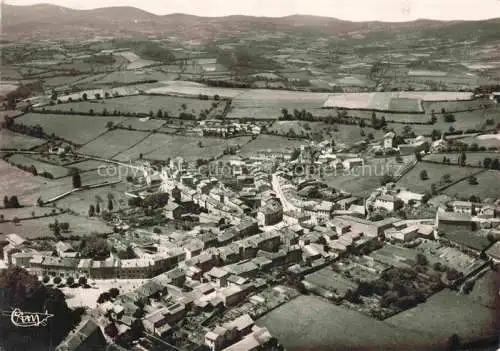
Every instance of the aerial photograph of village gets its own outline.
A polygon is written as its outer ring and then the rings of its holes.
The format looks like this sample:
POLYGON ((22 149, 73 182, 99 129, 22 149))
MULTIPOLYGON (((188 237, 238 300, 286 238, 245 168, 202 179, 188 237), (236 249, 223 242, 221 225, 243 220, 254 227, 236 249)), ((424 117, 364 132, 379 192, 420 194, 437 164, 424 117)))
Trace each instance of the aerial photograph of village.
POLYGON ((297 0, 291 8, 280 0, 258 1, 216 1, 63 1, 41 4, 25 0, 7 1, 1 5, 0 61, 0 350, 112 351, 393 350, 498 350, 500 324, 500 0, 436 0, 417 7, 420 0, 297 0))

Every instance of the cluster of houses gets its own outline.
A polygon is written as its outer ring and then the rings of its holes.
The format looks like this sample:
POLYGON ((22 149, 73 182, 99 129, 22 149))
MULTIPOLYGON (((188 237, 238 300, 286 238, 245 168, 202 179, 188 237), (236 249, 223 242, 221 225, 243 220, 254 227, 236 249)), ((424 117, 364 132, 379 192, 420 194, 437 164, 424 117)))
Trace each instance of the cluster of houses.
POLYGON ((204 120, 199 123, 199 125, 191 130, 191 132, 200 136, 205 136, 220 137, 225 138, 244 135, 259 135, 261 132, 261 127, 253 123, 242 123, 232 122, 228 123, 222 120, 204 120))

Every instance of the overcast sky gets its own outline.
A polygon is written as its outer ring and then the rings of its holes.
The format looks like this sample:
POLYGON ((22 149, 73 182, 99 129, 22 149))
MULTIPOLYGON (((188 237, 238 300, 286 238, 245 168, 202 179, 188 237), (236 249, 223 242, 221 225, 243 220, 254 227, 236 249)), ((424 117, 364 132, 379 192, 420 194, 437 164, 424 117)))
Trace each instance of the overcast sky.
POLYGON ((500 17, 500 0, 41 0, 5 0, 6 3, 14 5, 25 5, 43 2, 79 9, 90 9, 98 7, 123 6, 134 6, 156 14, 185 13, 203 16, 219 16, 239 14, 276 17, 294 14, 305 14, 334 17, 355 21, 373 20, 390 21, 402 21, 423 18, 446 20, 460 19, 469 20, 474 20, 500 17))

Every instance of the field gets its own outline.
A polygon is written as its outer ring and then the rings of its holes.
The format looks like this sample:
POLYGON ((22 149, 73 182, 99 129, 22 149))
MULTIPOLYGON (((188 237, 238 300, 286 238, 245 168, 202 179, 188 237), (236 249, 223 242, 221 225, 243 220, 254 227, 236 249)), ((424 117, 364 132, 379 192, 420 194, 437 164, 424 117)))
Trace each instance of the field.
POLYGON ((32 215, 33 213, 37 216, 51 215, 53 208, 49 207, 22 207, 24 208, 10 209, 0 209, 0 214, 3 215, 5 220, 12 220, 15 216, 21 220, 25 219, 29 219, 33 217, 32 215))
POLYGON ((459 140, 462 142, 470 145, 476 143, 474 144, 478 144, 479 147, 487 147, 485 148, 493 147, 500 148, 500 133, 498 134, 492 134, 482 135, 475 137, 470 137, 459 140))
POLYGON ((368 317, 359 313, 333 304, 314 296, 306 296, 302 295, 274 310, 257 321, 258 325, 267 327, 272 335, 276 337, 288 349, 326 350, 371 349, 376 345, 376 349, 387 350, 404 349, 404 345, 412 345, 418 348, 417 344, 429 346, 434 342, 431 333, 418 333, 402 328, 390 326, 383 322, 368 317))
MULTIPOLYGON (((59 208, 69 209, 81 216, 87 216, 90 204, 96 205, 98 196, 104 201, 100 204, 101 208, 101 211, 107 208, 108 197, 110 193, 114 199, 114 205, 113 209, 117 210, 121 208, 126 208, 128 205, 127 201, 128 199, 124 193, 126 189, 126 184, 118 184, 114 188, 108 187, 104 187, 86 190, 74 193, 57 201, 56 204, 59 208)), ((96 172, 95 170, 90 172, 96 172)))
POLYGON ((498 272, 497 274, 494 270, 489 270, 483 275, 475 281, 474 286, 472 290, 467 296, 477 303, 490 308, 495 307, 495 302, 498 301, 497 286, 499 282, 498 272))
POLYGON ((241 89, 221 88, 213 87, 209 87, 203 84, 185 81, 173 81, 169 82, 162 82, 163 86, 147 90, 146 93, 151 94, 155 94, 174 95, 190 97, 196 97, 200 94, 207 95, 211 97, 218 95, 222 98, 234 98, 244 92, 245 90, 241 89))
POLYGON ((424 110, 430 112, 434 110, 437 113, 441 113, 442 109, 444 108, 446 112, 452 112, 477 110, 481 109, 485 106, 492 106, 492 102, 488 100, 468 100, 464 101, 447 101, 427 102, 423 102, 424 110))
POLYGON ((393 98, 408 99, 420 99, 426 101, 459 100, 464 100, 472 98, 472 93, 448 92, 394 92, 388 93, 378 92, 376 93, 341 93, 331 94, 330 96, 323 106, 331 108, 336 107, 354 109, 367 109, 390 110, 391 101, 393 98))
POLYGON ((260 107, 247 108, 243 108, 232 106, 230 110, 226 116, 226 118, 231 119, 243 119, 247 118, 254 119, 273 119, 277 120, 282 114, 281 112, 281 108, 277 107, 266 107, 258 108, 260 107))
POLYGON ((78 152, 89 155, 99 156, 105 158, 111 158, 115 155, 126 150, 147 137, 149 133, 147 132, 131 131, 116 129, 108 132, 80 148, 78 152))
POLYGON ((127 69, 131 70, 145 67, 151 65, 155 63, 155 61, 154 61, 143 59, 139 56, 133 52, 129 51, 122 51, 114 54, 114 55, 122 57, 126 59, 129 63, 127 66, 127 69))
POLYGON ((60 223, 69 222, 71 232, 67 234, 63 233, 63 236, 79 235, 80 236, 89 236, 92 232, 103 233, 111 233, 113 230, 99 219, 95 218, 90 219, 82 216, 77 216, 66 214, 61 214, 59 215, 21 221, 20 225, 16 225, 11 222, 0 223, 0 233, 7 234, 16 233, 27 239, 37 238, 35 237, 53 236, 52 232, 49 228, 49 224, 53 224, 56 218, 60 223))
POLYGON ((132 84, 138 82, 150 81, 154 80, 159 81, 166 81, 175 79, 177 76, 177 74, 169 74, 154 70, 136 70, 132 71, 116 71, 108 74, 104 76, 99 79, 94 81, 95 84, 102 85, 121 85, 132 84))
POLYGON ((103 165, 103 162, 94 160, 87 160, 72 164, 68 167, 75 168, 76 168, 83 172, 92 170, 96 170, 99 166, 103 165))
POLYGON ((16 123, 22 123, 26 125, 41 125, 45 133, 50 134, 54 133, 58 137, 71 141, 77 144, 84 144, 97 137, 107 131, 106 125, 109 121, 118 124, 125 118, 119 117, 97 117, 74 115, 56 115, 48 114, 28 113, 16 119, 16 123))
POLYGON ((307 140, 295 139, 291 139, 284 137, 278 136, 264 135, 260 135, 254 140, 253 140, 242 148, 239 154, 243 156, 248 156, 255 155, 257 152, 270 150, 275 151, 282 151, 286 149, 292 149, 298 147, 303 144, 307 143, 307 140))
MULTIPOLYGON (((221 139, 171 135, 159 133, 154 133, 129 149, 117 154, 114 158, 120 161, 125 162, 138 159, 142 152, 144 159, 165 160, 170 158, 174 158, 179 156, 190 160, 194 160, 200 158, 206 159, 222 155, 226 146, 226 140, 221 139), (198 141, 202 142, 203 147, 201 149, 198 145, 198 141)), ((244 145, 251 139, 248 137, 240 137, 227 140, 227 145, 244 145)))
POLYGON ((15 165, 22 165, 28 167, 32 165, 36 168, 38 175, 44 172, 48 172, 53 175, 54 178, 59 178, 64 177, 68 175, 68 169, 64 167, 50 164, 31 158, 27 155, 21 154, 16 154, 8 158, 9 162, 15 165))
POLYGON ((192 113, 197 117, 202 110, 210 109, 214 101, 206 100, 201 100, 197 98, 187 98, 167 96, 132 95, 134 96, 120 97, 90 102, 91 101, 76 102, 51 106, 47 107, 48 109, 55 110, 69 111, 72 109, 76 112, 82 112, 87 113, 91 108, 97 113, 101 113, 105 108, 110 115, 114 110, 124 113, 138 113, 149 114, 151 110, 155 115, 160 108, 164 112, 168 112, 169 116, 175 117, 179 116, 181 112, 192 113), (186 106, 186 111, 181 108, 184 103, 186 106))
POLYGON ((329 93, 318 93, 300 92, 280 90, 254 89, 250 90, 246 90, 235 98, 232 103, 235 108, 286 108, 292 111, 294 108, 301 109, 308 109, 321 108, 325 102, 329 97, 329 93))
MULTIPOLYGON (((479 162, 483 167, 483 160, 486 158, 500 158, 500 152, 466 152, 466 165, 479 166, 479 162)), ((461 153, 441 153, 439 154, 430 154, 425 156, 424 159, 426 161, 430 161, 437 162, 441 163, 444 156, 450 159, 452 164, 458 164, 458 159, 461 153)))
POLYGON ((491 170, 487 170, 475 176, 478 182, 478 185, 470 185, 468 180, 464 180, 448 188, 444 192, 445 194, 453 196, 458 195, 458 196, 468 198, 473 195, 479 196, 481 199, 490 198, 500 198, 500 171, 491 170))
MULTIPOLYGON (((241 137, 225 140, 214 138, 204 138, 177 136, 164 135, 160 144, 157 144, 155 148, 147 153, 144 153, 144 158, 158 160, 166 160, 170 158, 181 157, 187 160, 206 159, 213 157, 221 156, 227 146, 245 145, 251 139, 248 137, 241 137), (197 145, 200 140, 204 146, 201 148, 197 145)), ((150 143, 147 139, 143 143, 150 143)), ((122 155, 117 155, 120 160, 122 155)))
POLYGON ((34 176, 30 173, 25 172, 13 166, 2 160, 0 160, 0 197, 16 195, 19 199, 20 205, 31 205, 35 203, 39 195, 38 194, 40 187, 43 183, 43 178, 39 178, 34 176))
POLYGON ((381 180, 384 174, 391 173, 397 169, 397 167, 404 166, 394 162, 387 165, 373 162, 374 163, 366 163, 364 166, 356 167, 350 170, 342 170, 334 171, 324 177, 324 181, 327 185, 339 190, 343 190, 357 196, 361 196, 365 197, 370 195, 373 190, 381 185, 381 180))
POLYGON ((440 338, 447 338, 453 334, 457 334, 462 338, 492 335, 494 329, 491 324, 494 318, 494 311, 478 304, 472 302, 468 297, 461 295, 449 290, 444 290, 432 296, 426 303, 421 304, 414 308, 403 312, 386 320, 385 322, 396 327, 400 326, 423 333, 433 334, 440 338))
POLYGON ((335 131, 333 126, 322 122, 312 122, 290 121, 277 121, 267 130, 272 131, 282 135, 287 133, 292 129, 298 135, 306 135, 310 133, 318 133, 327 139, 333 138, 336 143, 344 143, 351 145, 356 142, 363 140, 371 133, 377 140, 383 137, 384 133, 382 130, 377 130, 370 128, 361 128, 356 125, 346 125, 340 124, 336 126, 337 131, 335 131), (362 136, 362 129, 365 135, 366 136, 362 136))
POLYGON ((21 134, 15 133, 9 130, 3 129, 0 132, 0 149, 7 149, 28 150, 41 145, 47 142, 43 139, 36 138, 21 134))
POLYGON ((448 165, 425 163, 420 162, 411 170, 398 181, 398 186, 404 187, 419 193, 423 193, 430 190, 432 184, 440 182, 443 176, 447 174, 451 176, 452 181, 467 177, 478 172, 478 169, 448 165), (427 180, 423 180, 420 178, 420 174, 424 169, 427 173, 429 178, 427 180))
POLYGON ((79 75, 77 76, 57 76, 43 79, 44 83, 44 87, 50 87, 48 88, 57 87, 62 87, 69 86, 83 82, 89 77, 85 75, 79 75))
POLYGON ((160 128, 165 124, 165 120, 143 118, 131 117, 121 122, 120 126, 124 128, 129 128, 142 131, 149 131, 156 130, 160 128))

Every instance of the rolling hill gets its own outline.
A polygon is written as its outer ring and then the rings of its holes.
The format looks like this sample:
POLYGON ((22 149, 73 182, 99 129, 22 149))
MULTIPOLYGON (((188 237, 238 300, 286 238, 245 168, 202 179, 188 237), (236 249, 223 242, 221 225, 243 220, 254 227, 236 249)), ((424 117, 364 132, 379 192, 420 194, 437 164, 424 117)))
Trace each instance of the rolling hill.
POLYGON ((14 40, 24 38, 74 38, 91 37, 95 35, 175 35, 184 39, 192 39, 205 40, 235 35, 254 30, 278 32, 283 31, 299 31, 321 35, 335 35, 354 32, 366 32, 392 30, 419 30, 467 33, 471 31, 481 31, 484 26, 489 30, 494 27, 500 32, 500 20, 481 21, 475 22, 419 20, 408 22, 387 23, 381 22, 352 22, 326 17, 295 15, 278 18, 245 16, 209 17, 201 17, 184 14, 157 15, 132 7, 112 7, 87 10, 77 10, 49 4, 42 4, 27 6, 18 6, 2 4, 2 39, 14 40))

